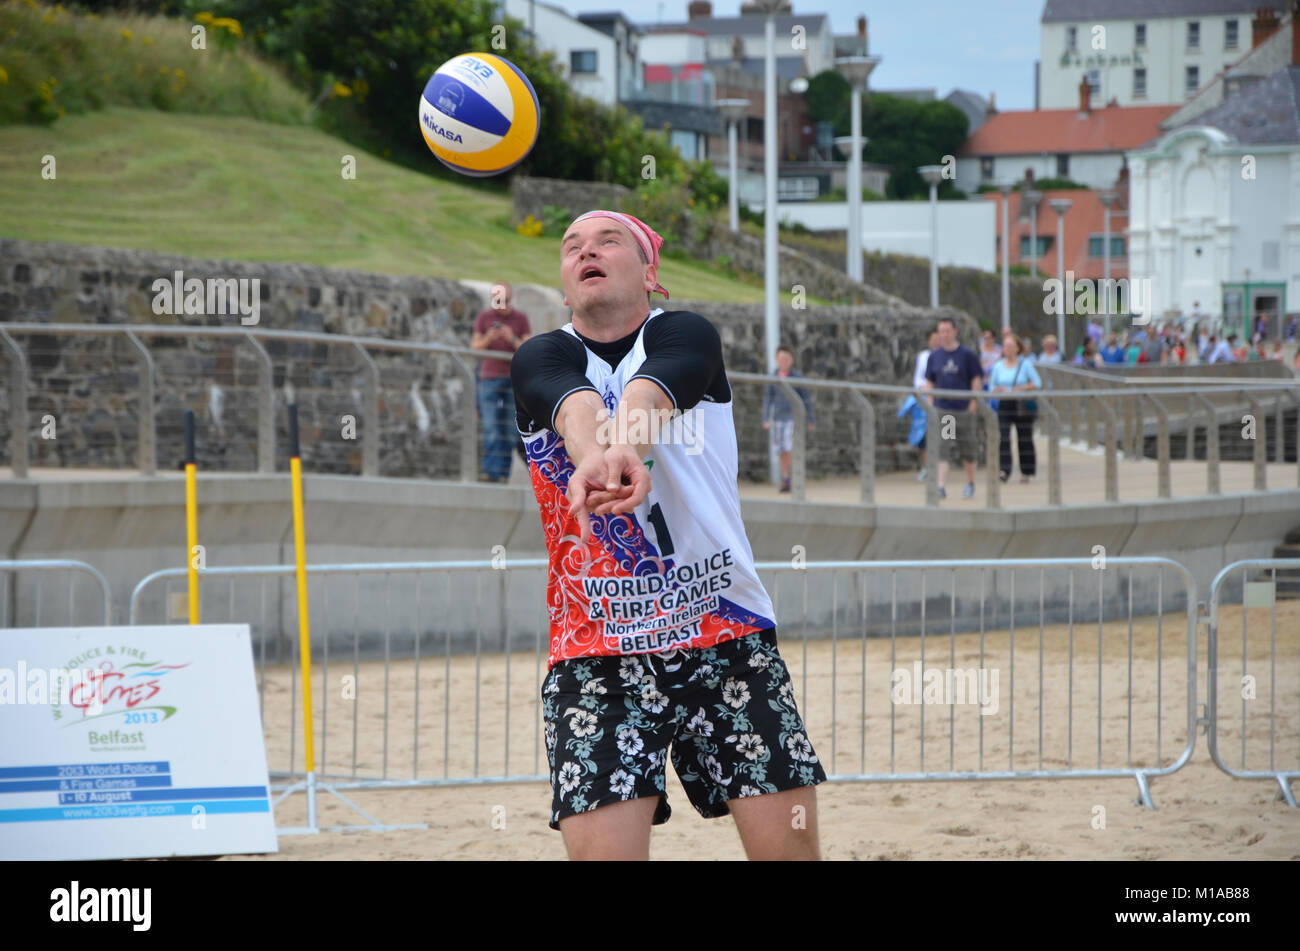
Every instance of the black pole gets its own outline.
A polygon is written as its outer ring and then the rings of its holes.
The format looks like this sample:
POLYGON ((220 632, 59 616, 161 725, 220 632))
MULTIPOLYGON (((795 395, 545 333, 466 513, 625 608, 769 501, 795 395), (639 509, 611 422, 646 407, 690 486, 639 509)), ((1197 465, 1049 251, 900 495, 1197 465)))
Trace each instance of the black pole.
POLYGON ((289 419, 290 458, 300 457, 298 414, 298 409, 296 403, 292 403, 288 405, 289 419))
POLYGON ((185 464, 191 464, 196 463, 195 440, 195 413, 191 410, 185 410, 185 464))

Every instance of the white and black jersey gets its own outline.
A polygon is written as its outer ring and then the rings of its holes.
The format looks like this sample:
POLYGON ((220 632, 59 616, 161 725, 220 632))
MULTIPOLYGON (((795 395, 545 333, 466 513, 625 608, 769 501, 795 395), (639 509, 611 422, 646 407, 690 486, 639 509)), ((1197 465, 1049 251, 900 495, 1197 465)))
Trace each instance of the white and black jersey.
POLYGON ((518 427, 525 446, 549 555, 550 664, 577 657, 655 652, 678 648, 703 648, 775 626, 771 601, 759 580, 742 522, 737 485, 738 457, 730 388, 724 369, 719 335, 708 319, 691 312, 654 309, 635 333, 606 344, 582 337, 571 325, 527 340, 510 363, 518 427), (634 379, 651 379, 669 396, 677 413, 647 454, 652 484, 648 497, 630 514, 592 517, 592 538, 583 546, 565 494, 574 467, 554 426, 554 414, 565 397, 583 389, 597 392, 612 415, 627 384, 634 379))

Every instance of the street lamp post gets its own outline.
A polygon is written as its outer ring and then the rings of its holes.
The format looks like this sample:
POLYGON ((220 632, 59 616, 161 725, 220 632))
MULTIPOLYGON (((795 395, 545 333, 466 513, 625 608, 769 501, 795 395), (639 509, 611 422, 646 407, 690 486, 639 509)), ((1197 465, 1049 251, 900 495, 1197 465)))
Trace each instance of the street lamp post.
POLYGON ((1105 331, 1107 340, 1111 331, 1111 292, 1110 271, 1111 249, 1110 224, 1111 208, 1118 201, 1119 195, 1115 190, 1106 190, 1098 193, 1098 198, 1104 206, 1103 259, 1103 299, 1105 331))
POLYGON ((943 165, 926 165, 917 169, 929 186, 930 190, 931 224, 930 273, 930 307, 935 308, 939 307, 938 290, 938 221, 937 188, 942 179, 943 165))
POLYGON ((862 190, 861 161, 864 141, 861 130, 861 116, 862 94, 869 75, 879 61, 879 57, 856 56, 836 58, 834 67, 847 81, 851 90, 851 143, 848 149, 849 161, 846 189, 848 200, 848 210, 847 271, 850 278, 859 282, 863 279, 862 256, 862 214, 861 210, 862 190))
MULTIPOLYGON (((1058 277, 1060 284, 1060 290, 1058 296, 1057 321, 1058 329, 1058 346, 1062 346, 1065 340, 1064 327, 1064 319, 1065 309, 1064 296, 1067 292, 1065 285, 1064 218, 1066 213, 1072 204, 1071 199, 1050 199, 1049 204, 1057 214, 1057 251, 1058 277)), ((1073 287, 1068 290, 1072 293, 1073 287)))
POLYGON ((765 39, 764 173, 765 181, 765 209, 764 226, 765 248, 765 372, 774 372, 780 325, 779 296, 779 271, 777 201, 777 164, 778 142, 777 83, 775 45, 775 16, 782 0, 757 0, 758 6, 766 14, 765 39))
MULTIPOLYGON (((847 213, 846 238, 846 274, 852 279, 858 281, 863 279, 861 262, 862 258, 861 164, 853 162, 854 136, 838 136, 833 140, 836 147, 846 156, 846 191, 847 213)), ((868 140, 862 136, 858 145, 864 146, 868 140)))
POLYGON ((1032 189, 1023 189, 1021 195, 1021 206, 1027 210, 1031 228, 1030 255, 1032 262, 1034 276, 1037 277, 1039 273, 1038 263, 1037 208, 1042 198, 1042 192, 1032 189))
POLYGON ((998 184, 998 190, 1002 196, 1001 221, 1002 243, 1001 293, 1002 315, 1002 327, 1010 327, 1009 286, 1009 259, 1011 244, 1011 238, 1009 230, 1009 197, 1014 189, 1014 185, 1009 183, 998 184))
POLYGON ((748 99, 725 99, 715 101, 714 105, 719 111, 728 125, 729 183, 729 223, 731 232, 736 233, 739 227, 738 200, 739 185, 738 174, 738 126, 747 114, 750 104, 748 99))

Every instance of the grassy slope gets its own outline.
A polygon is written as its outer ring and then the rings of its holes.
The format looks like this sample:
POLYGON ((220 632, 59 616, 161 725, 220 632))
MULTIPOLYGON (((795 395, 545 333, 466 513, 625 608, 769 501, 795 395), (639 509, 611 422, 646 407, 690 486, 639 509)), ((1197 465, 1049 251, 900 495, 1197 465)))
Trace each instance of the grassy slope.
MULTIPOLYGON (((506 225, 509 197, 430 178, 392 165, 311 128, 279 125, 245 119, 116 108, 60 120, 50 127, 12 126, 0 128, 0 236, 149 249, 195 256, 280 261, 471 280, 509 280, 558 286, 558 235, 524 239, 506 225), (357 179, 348 182, 340 175, 342 155, 357 155, 357 179), (57 159, 57 180, 41 180, 41 157, 48 153, 57 159)), ((758 302, 763 288, 735 281, 696 263, 664 260, 660 277, 676 298, 758 302)))

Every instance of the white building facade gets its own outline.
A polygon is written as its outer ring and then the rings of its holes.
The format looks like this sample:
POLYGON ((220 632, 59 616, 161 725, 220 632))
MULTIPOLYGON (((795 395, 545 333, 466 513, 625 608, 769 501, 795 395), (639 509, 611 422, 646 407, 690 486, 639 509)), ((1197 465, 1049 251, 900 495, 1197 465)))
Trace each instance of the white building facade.
POLYGON ((1300 87, 1300 66, 1288 68, 1203 116, 1204 122, 1173 129, 1148 147, 1129 153, 1131 207, 1129 229, 1131 278, 1150 278, 1157 313, 1190 312, 1198 302, 1203 313, 1221 320, 1226 332, 1235 331, 1248 340, 1256 318, 1262 315, 1274 340, 1285 314, 1300 310, 1300 123, 1294 103, 1283 123, 1261 124, 1256 117, 1265 113, 1260 99, 1270 102, 1300 87))
POLYGON ((1182 104, 1252 48, 1252 19, 1257 7, 1281 8, 1281 0, 1046 0, 1041 25, 1038 107, 1044 109, 1072 107, 1078 100, 1077 87, 1082 77, 1088 77, 1096 104, 1115 102, 1120 106, 1182 104))
MULTIPOLYGON (((997 203, 989 201, 942 201, 938 204, 938 261, 939 265, 970 267, 992 272, 996 269, 996 223, 997 203)), ((929 259, 931 246, 931 209, 928 201, 871 201, 862 203, 862 237, 864 250, 913 256, 929 259)), ((784 223, 799 223, 812 230, 840 230, 846 227, 848 212, 845 202, 782 202, 778 207, 778 217, 784 223)))
POLYGON ((581 22, 561 8, 535 0, 498 0, 498 8, 504 8, 505 14, 528 25, 531 17, 538 46, 555 54, 568 84, 575 92, 607 105, 614 105, 619 100, 620 50, 615 38, 581 22))

